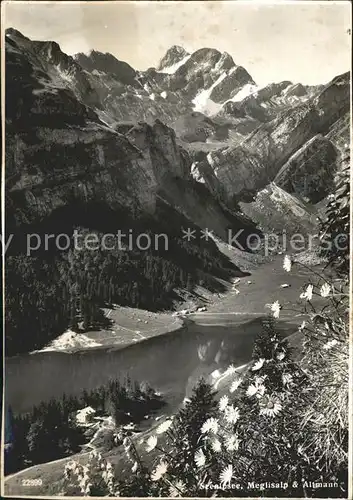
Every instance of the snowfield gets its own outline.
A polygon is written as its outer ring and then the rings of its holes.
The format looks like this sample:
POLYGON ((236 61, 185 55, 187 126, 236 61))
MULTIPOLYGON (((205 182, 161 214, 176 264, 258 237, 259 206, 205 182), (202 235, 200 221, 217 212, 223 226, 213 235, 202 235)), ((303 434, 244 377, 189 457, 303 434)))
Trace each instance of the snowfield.
POLYGON ((227 76, 227 72, 223 72, 213 84, 207 89, 205 89, 198 93, 192 101, 194 105, 194 110, 209 115, 215 114, 219 111, 223 104, 216 103, 209 98, 214 88, 222 82, 227 76))
POLYGON ((179 67, 186 63, 191 56, 192 55, 188 55, 186 56, 178 62, 172 65, 166 67, 159 71, 157 72, 162 73, 172 74, 176 72, 179 67))

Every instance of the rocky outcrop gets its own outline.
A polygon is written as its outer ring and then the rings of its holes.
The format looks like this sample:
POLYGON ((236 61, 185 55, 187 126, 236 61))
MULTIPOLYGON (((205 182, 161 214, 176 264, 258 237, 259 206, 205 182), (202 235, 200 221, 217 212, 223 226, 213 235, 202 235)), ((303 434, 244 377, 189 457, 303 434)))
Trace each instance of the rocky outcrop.
POLYGON ((351 137, 350 129, 350 125, 351 119, 350 112, 348 111, 335 121, 330 127, 326 137, 331 141, 341 154, 343 154, 350 143, 351 137))
POLYGON ((222 186, 208 160, 208 155, 204 152, 199 152, 194 155, 194 160, 191 167, 191 174, 195 180, 206 185, 212 194, 217 198, 224 199, 222 186))
POLYGON ((304 199, 314 204, 322 200, 330 192, 336 168, 336 162, 338 154, 330 140, 318 134, 310 140, 289 159, 281 169, 275 178, 274 182, 280 187, 289 193, 294 193, 304 199))
MULTIPOLYGON (((304 102, 283 110, 275 119, 256 128, 241 144, 210 153, 209 161, 225 191, 229 200, 236 195, 240 197, 261 189, 274 179, 286 162, 311 139, 317 135, 335 135, 334 127, 339 130, 346 129, 347 123, 342 122, 343 117, 349 112, 349 73, 336 78, 304 102)), ((313 142, 315 148, 325 143, 325 154, 322 149, 323 159, 319 162, 320 190, 325 182, 331 178, 325 163, 328 159, 331 170, 335 171, 334 150, 327 141, 318 139, 313 142)), ((308 176, 313 176, 313 164, 306 162, 303 166, 303 170, 298 173, 299 177, 308 176)), ((305 192, 307 196, 317 199, 313 192, 314 185, 305 192)))
POLYGON ((125 85, 137 86, 137 81, 135 80, 137 73, 130 65, 125 62, 119 60, 109 53, 103 53, 93 50, 88 55, 81 53, 76 54, 74 57, 75 61, 85 70, 98 76, 102 72, 109 75, 113 78, 119 81, 125 85))
POLYGON ((193 112, 183 115, 173 122, 172 126, 178 136, 181 140, 189 143, 198 142, 207 142, 207 140, 224 141, 229 138, 229 130, 234 129, 234 125, 230 123, 224 122, 218 119, 214 120, 202 114, 202 113, 193 111, 193 112))
MULTIPOLYGON (((100 109, 102 106, 97 92, 91 85, 88 78, 82 69, 72 57, 62 52, 59 45, 53 41, 44 42, 40 41, 33 41, 24 36, 16 30, 11 28, 6 30, 6 39, 7 61, 11 53, 19 59, 23 59, 22 64, 26 66, 30 65, 34 73, 39 88, 45 86, 49 89, 52 88, 52 93, 57 93, 59 89, 67 89, 71 90, 77 99, 90 106, 100 109)), ((16 76, 20 77, 19 72, 16 76)))
POLYGON ((314 100, 314 104, 319 113, 321 129, 323 132, 327 132, 327 130, 333 123, 339 119, 350 110, 350 73, 348 72, 334 78, 334 79, 325 86, 314 100))
MULTIPOLYGON (((296 196, 285 191, 274 183, 271 183, 256 194, 253 200, 248 202, 240 202, 240 208, 245 215, 255 221, 263 232, 267 235, 269 248, 273 245, 278 249, 278 242, 285 243, 283 236, 283 228, 285 227, 287 237, 300 232, 303 236, 313 233, 317 224, 316 221, 317 213, 312 207, 296 196), (275 234, 281 235, 282 239, 276 240, 275 234)), ((297 250, 302 250, 305 248, 298 248, 297 250)), ((297 248, 290 248, 291 251, 297 248)))
POLYGON ((313 131, 317 127, 318 117, 316 110, 312 107, 304 106, 298 106, 295 113, 289 112, 284 113, 275 120, 256 129, 240 146, 230 147, 209 154, 209 161, 225 191, 229 200, 235 195, 241 195, 247 192, 253 192, 262 188, 274 179, 281 167, 298 148, 313 135, 313 131))
POLYGON ((248 117, 256 120, 260 123, 270 121, 275 118, 282 112, 308 100, 320 91, 320 87, 316 86, 312 87, 299 84, 293 84, 289 81, 284 81, 277 83, 272 83, 264 87, 260 88, 253 85, 247 87, 248 95, 244 95, 245 87, 239 93, 234 95, 231 100, 225 102, 220 110, 218 114, 222 116, 226 116, 240 118, 248 117))

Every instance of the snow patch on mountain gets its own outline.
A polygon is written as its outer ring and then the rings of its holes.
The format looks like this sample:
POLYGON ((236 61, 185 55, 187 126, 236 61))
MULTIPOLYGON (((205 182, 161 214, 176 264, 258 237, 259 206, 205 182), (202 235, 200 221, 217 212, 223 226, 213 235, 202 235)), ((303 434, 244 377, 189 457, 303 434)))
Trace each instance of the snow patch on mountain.
POLYGON ((205 114, 210 115, 214 114, 218 112, 222 106, 222 104, 216 103, 209 98, 214 88, 222 82, 227 76, 227 72, 223 72, 218 78, 208 89, 204 89, 196 95, 192 102, 194 105, 194 110, 205 114))
POLYGON ((100 71, 96 69, 95 68, 92 72, 92 75, 100 77, 99 76, 105 75, 106 74, 102 71, 100 71))
POLYGON ((226 102, 232 101, 230 102, 239 102, 243 100, 245 98, 251 95, 252 95, 256 96, 257 92, 261 89, 256 85, 250 84, 245 84, 239 92, 238 92, 230 99, 226 102))
POLYGON ((231 68, 228 74, 229 77, 231 75, 237 70, 238 66, 233 66, 235 67, 231 68))
POLYGON ((157 72, 162 73, 173 74, 184 64, 188 61, 191 56, 192 55, 188 55, 186 56, 178 62, 166 67, 159 71, 157 72))

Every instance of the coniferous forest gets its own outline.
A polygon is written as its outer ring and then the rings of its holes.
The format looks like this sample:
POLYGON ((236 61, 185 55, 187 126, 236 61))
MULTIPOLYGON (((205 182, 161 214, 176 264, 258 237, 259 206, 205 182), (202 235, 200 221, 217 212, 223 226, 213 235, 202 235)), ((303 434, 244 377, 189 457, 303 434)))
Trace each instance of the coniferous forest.
POLYGON ((108 384, 89 391, 83 390, 79 397, 63 395, 61 399, 53 399, 33 407, 30 413, 13 415, 11 407, 7 410, 6 421, 9 436, 7 436, 8 450, 6 456, 6 474, 10 474, 27 467, 69 456, 80 451, 82 446, 89 441, 87 434, 87 428, 78 425, 76 418, 77 411, 88 406, 92 407, 96 412, 97 416, 111 416, 116 427, 131 423, 137 424, 143 420, 144 416, 163 407, 164 401, 148 384, 133 382, 128 376, 122 384, 119 380, 111 380, 108 384))
POLYGON ((11 355, 41 348, 69 327, 75 330, 79 322, 83 330, 98 328, 105 322, 100 307, 114 304, 143 308, 154 311, 172 308, 178 298, 175 289, 192 291, 196 285, 201 285, 213 291, 222 291, 222 286, 215 278, 228 279, 239 270, 219 251, 212 240, 201 239, 201 232, 197 231, 198 237, 188 242, 183 236, 181 228, 200 229, 168 206, 160 208, 159 221, 131 215, 125 212, 114 212, 104 207, 72 207, 64 213, 57 214, 37 227, 21 227, 21 232, 9 223, 7 227, 8 234, 14 234, 6 259, 6 354, 11 355), (119 229, 127 233, 132 228, 134 234, 148 233, 153 243, 156 234, 167 235, 168 249, 162 238, 158 248, 152 244, 148 250, 140 250, 133 244, 131 249, 76 248, 72 245, 68 250, 61 251, 52 243, 46 248, 41 248, 27 256, 25 235, 35 233, 44 240, 45 234, 51 233, 58 234, 63 233, 72 237, 75 229, 79 235, 96 234, 99 241, 107 232, 115 234, 119 229))

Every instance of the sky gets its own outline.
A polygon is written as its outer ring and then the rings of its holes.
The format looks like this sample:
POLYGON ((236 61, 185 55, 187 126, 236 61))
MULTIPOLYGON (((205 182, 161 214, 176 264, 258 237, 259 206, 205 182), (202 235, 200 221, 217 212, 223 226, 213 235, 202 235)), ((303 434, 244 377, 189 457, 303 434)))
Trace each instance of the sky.
POLYGON ((333 2, 300 1, 271 3, 264 1, 240 2, 236 1, 180 2, 113 2, 15 2, 2 2, 4 26, 16 28, 29 38, 40 40, 55 40, 68 55, 78 52, 88 52, 92 49, 113 54, 119 59, 127 62, 136 69, 143 70, 156 65, 170 46, 181 44, 189 53, 203 47, 212 47, 230 54, 236 64, 244 66, 259 86, 272 82, 286 80, 308 84, 326 83, 335 76, 350 69, 351 37, 348 31, 351 27, 351 9, 349 1, 333 2))

